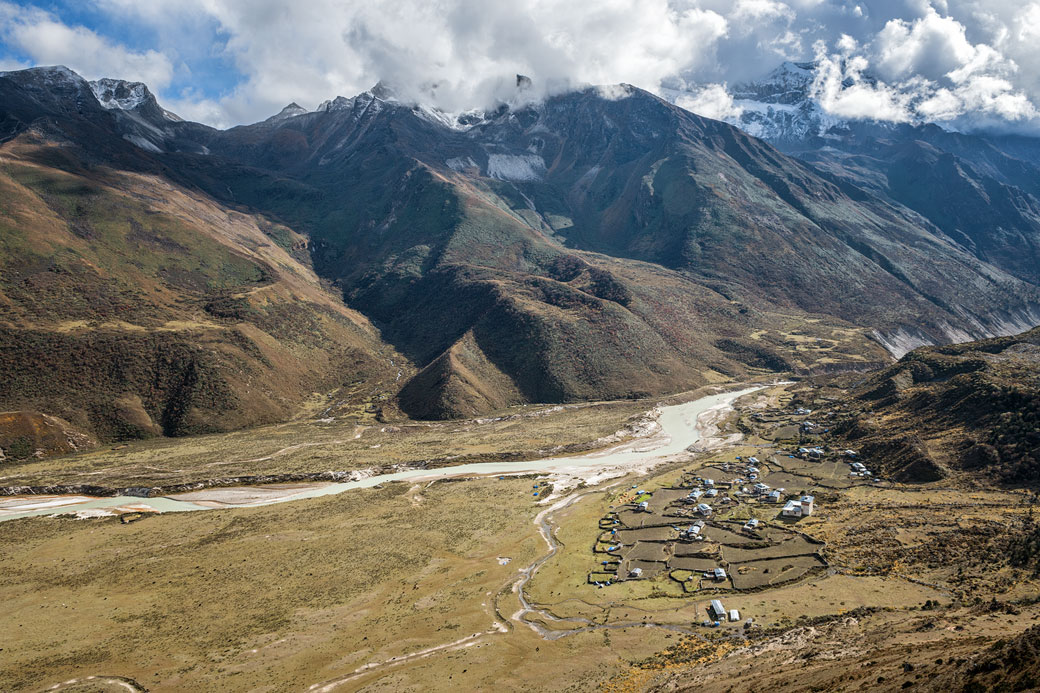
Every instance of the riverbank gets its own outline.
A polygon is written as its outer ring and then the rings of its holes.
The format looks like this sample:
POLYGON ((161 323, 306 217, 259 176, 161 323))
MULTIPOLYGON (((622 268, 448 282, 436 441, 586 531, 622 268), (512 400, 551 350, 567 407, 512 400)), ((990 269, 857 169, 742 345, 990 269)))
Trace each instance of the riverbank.
POLYGON ((61 494, 52 494, 46 499, 31 495, 11 498, 0 504, 0 521, 36 516, 73 514, 84 517, 131 512, 171 512, 194 511, 219 507, 251 507, 331 495, 358 488, 370 488, 386 482, 408 480, 422 482, 451 477, 525 474, 534 472, 554 474, 555 494, 580 484, 590 485, 633 472, 644 472, 673 456, 683 453, 702 438, 700 416, 709 415, 703 426, 710 426, 716 412, 724 410, 740 397, 764 387, 755 386, 741 390, 720 392, 683 403, 659 408, 655 411, 656 426, 643 426, 648 436, 590 454, 511 462, 483 462, 432 469, 423 468, 398 470, 379 474, 352 473, 353 478, 343 481, 284 487, 261 492, 243 487, 199 489, 158 497, 124 495, 102 498, 77 497, 74 501, 63 503, 61 494))

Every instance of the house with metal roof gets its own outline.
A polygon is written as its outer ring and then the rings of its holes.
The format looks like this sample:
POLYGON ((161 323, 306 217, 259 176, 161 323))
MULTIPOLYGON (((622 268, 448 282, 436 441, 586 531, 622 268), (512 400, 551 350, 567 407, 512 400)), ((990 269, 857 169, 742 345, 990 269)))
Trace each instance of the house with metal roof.
POLYGON ((783 516, 792 517, 802 517, 811 515, 814 508, 814 497, 810 495, 805 495, 796 500, 792 499, 787 502, 781 512, 783 516))

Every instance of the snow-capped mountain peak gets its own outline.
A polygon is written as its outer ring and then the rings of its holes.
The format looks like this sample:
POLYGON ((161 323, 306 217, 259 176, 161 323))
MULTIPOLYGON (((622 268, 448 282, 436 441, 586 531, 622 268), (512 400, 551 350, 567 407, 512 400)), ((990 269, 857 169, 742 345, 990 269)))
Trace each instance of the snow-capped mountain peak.
POLYGON ((295 102, 292 102, 286 106, 277 114, 268 118, 266 122, 272 123, 277 122, 308 113, 307 109, 304 108, 295 102))
POLYGON ((734 99, 754 101, 776 104, 798 104, 809 98, 817 65, 813 62, 797 62, 785 61, 761 80, 747 82, 734 85, 732 92, 734 99))
POLYGON ((354 99, 341 96, 337 96, 335 99, 323 101, 317 108, 315 112, 326 112, 342 110, 346 110, 352 108, 354 103, 354 99))
POLYGON ((91 99, 91 90, 89 84, 79 75, 63 65, 55 66, 42 66, 7 72, 0 72, 0 78, 11 80, 23 88, 40 95, 46 95, 52 98, 72 98, 83 101, 91 99))
POLYGON ((133 110, 154 98, 146 85, 140 82, 130 82, 122 80, 109 78, 103 78, 89 82, 91 89, 101 105, 107 109, 133 110))
MULTIPOLYGON (((830 114, 821 105, 814 91, 817 68, 816 62, 799 62, 785 61, 762 78, 732 85, 728 92, 732 99, 731 113, 721 119, 752 135, 776 143, 801 141, 815 137, 823 137, 841 132, 850 126, 847 120, 830 114)), ((696 102, 697 89, 682 90, 668 89, 664 95, 674 102, 685 107, 690 100, 696 102)))
POLYGON ((110 78, 103 78, 88 82, 91 90, 101 106, 108 110, 116 110, 130 112, 146 110, 156 112, 164 119, 175 122, 181 121, 180 117, 173 113, 162 108, 148 88, 144 83, 110 78))

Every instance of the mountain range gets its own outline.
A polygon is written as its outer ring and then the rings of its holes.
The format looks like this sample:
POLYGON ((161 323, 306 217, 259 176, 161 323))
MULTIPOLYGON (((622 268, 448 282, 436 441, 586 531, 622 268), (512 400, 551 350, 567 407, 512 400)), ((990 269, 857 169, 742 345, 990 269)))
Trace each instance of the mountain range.
MULTIPOLYGON (((60 66, 0 74, 0 408, 44 413, 103 440, 228 430, 313 413, 438 418, 479 415, 521 403, 646 397, 764 373, 809 373, 869 369, 920 345, 1012 334, 1039 324, 1040 152, 1032 140, 957 134, 926 126, 833 123, 770 129, 763 120, 734 125, 700 117, 630 84, 591 88, 456 116, 401 102, 384 84, 351 98, 337 97, 311 112, 293 103, 266 121, 221 131, 181 119, 161 107, 145 85, 109 79, 90 82, 60 66)), ((779 108, 744 111, 784 123, 798 99, 779 108)), ((764 88, 753 95, 763 103, 795 98, 764 88)))
MULTIPOLYGON (((1040 164, 1040 140, 1025 136, 954 132, 932 124, 896 124, 877 121, 844 119, 827 113, 816 97, 817 63, 785 62, 762 79, 733 86, 734 104, 739 113, 727 121, 798 158, 893 203, 919 213, 965 249, 981 259, 999 265, 1016 276, 1036 284, 1040 277, 1040 164)), ((671 91, 673 99, 683 93, 671 91)))

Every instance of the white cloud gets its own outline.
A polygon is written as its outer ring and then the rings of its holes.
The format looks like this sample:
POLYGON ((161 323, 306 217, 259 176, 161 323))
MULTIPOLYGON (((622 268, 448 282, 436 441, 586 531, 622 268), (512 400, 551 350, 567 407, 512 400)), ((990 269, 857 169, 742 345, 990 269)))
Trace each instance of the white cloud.
POLYGON ((847 34, 842 34, 836 44, 839 51, 844 55, 849 55, 853 53, 858 49, 859 45, 855 38, 847 34))
POLYGON ((785 3, 774 0, 737 0, 731 17, 735 22, 756 21, 767 19, 781 19, 793 20, 796 16, 794 11, 785 3))
POLYGON ((90 0, 110 21, 154 32, 161 45, 138 52, 82 27, 67 26, 52 14, 0 2, 0 40, 37 64, 64 63, 89 77, 114 76, 147 81, 167 107, 188 117, 220 126, 261 120, 293 100, 309 108, 337 95, 351 96, 382 80, 394 85, 402 97, 454 111, 491 104, 515 92, 514 73, 529 75, 535 86, 524 94, 533 99, 569 86, 626 82, 655 91, 663 85, 699 84, 687 102, 693 110, 717 116, 735 109, 723 86, 764 75, 783 60, 822 60, 815 88, 825 108, 835 115, 905 121, 928 120, 965 125, 1033 122, 1040 99, 1040 0, 717 0, 512 0, 507 3, 482 0, 307 0, 90 0), (237 72, 221 94, 182 88, 196 55, 217 56, 237 72))
MULTIPOLYGON (((975 47, 967 40, 964 25, 950 17, 942 17, 930 7, 924 16, 911 22, 895 19, 889 21, 877 37, 878 66, 881 76, 891 79, 900 79, 915 75, 933 79, 950 74, 982 59, 979 53, 989 47, 975 47)), ((987 54, 986 59, 991 58, 993 54, 987 54)))
POLYGON ((913 118, 909 105, 910 97, 882 83, 874 83, 864 79, 863 73, 869 66, 868 60, 861 57, 844 58, 837 55, 827 55, 821 41, 816 47, 818 65, 811 91, 826 112, 843 118, 854 119, 869 119, 896 122, 907 122, 913 118))
POLYGON ((310 106, 336 95, 353 95, 381 79, 394 85, 403 98, 429 102, 451 111, 489 104, 513 91, 513 75, 520 72, 533 78, 532 99, 564 85, 627 82, 655 90, 662 80, 686 70, 700 68, 714 61, 714 48, 727 31, 727 21, 719 12, 669 0, 601 0, 593 8, 566 0, 520 0, 508 3, 489 3, 479 0, 371 2, 332 0, 291 3, 286 0, 157 0, 148 4, 121 0, 100 0, 110 12, 131 13, 139 20, 167 26, 183 20, 185 14, 204 13, 216 21, 227 40, 223 51, 245 77, 244 82, 219 100, 231 121, 241 122, 265 117, 292 100, 310 106))
POLYGON ((141 52, 131 51, 83 27, 69 27, 48 13, 34 8, 24 8, 0 1, 0 36, 5 44, 26 55, 37 65, 65 65, 87 78, 115 77, 144 82, 155 88, 163 88, 169 83, 173 73, 172 63, 165 55, 153 50, 141 52))
POLYGON ((735 120, 742 114, 743 110, 740 106, 735 105, 733 98, 728 92, 724 84, 708 84, 696 90, 679 95, 674 102, 680 107, 702 116, 718 120, 735 120))

